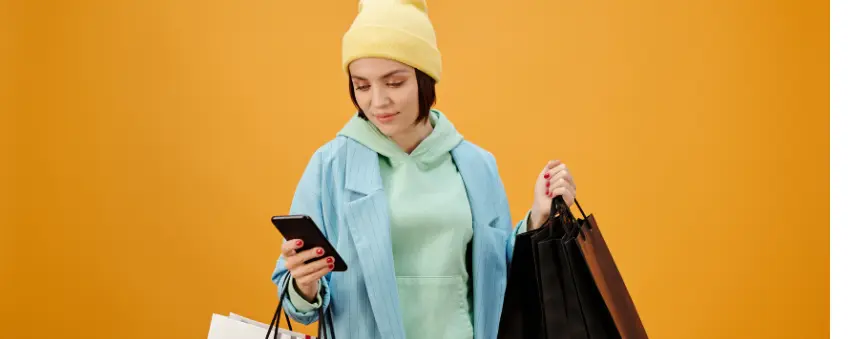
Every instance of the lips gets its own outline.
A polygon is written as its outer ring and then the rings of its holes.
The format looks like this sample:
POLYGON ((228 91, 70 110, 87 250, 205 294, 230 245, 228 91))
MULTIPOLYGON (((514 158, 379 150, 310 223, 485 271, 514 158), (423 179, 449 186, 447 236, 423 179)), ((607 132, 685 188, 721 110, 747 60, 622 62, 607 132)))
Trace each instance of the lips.
POLYGON ((399 114, 399 112, 394 112, 396 113, 380 114, 375 114, 375 119, 381 122, 388 122, 392 120, 393 118, 399 114))

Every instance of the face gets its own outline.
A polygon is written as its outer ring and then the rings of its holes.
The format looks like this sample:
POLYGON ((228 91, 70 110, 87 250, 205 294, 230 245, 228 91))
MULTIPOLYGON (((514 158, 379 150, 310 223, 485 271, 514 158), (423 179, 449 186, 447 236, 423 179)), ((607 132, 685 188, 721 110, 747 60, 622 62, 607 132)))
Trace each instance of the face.
POLYGON ((416 120, 419 112, 418 99, 418 87, 414 68, 396 61, 379 58, 365 58, 356 60, 349 65, 349 70, 356 100, 358 104, 368 119, 384 134, 389 137, 398 137, 411 132, 417 127, 416 120))

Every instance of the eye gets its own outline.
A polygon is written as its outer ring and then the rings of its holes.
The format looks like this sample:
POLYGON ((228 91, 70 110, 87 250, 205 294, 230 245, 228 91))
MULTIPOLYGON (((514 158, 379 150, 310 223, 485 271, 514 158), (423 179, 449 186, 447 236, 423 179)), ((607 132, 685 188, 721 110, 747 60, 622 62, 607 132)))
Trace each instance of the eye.
POLYGON ((363 91, 369 89, 370 87, 370 85, 358 85, 360 86, 355 86, 355 90, 363 91))
POLYGON ((387 84, 390 87, 399 87, 403 85, 404 83, 404 81, 401 81, 397 82, 391 82, 387 84))

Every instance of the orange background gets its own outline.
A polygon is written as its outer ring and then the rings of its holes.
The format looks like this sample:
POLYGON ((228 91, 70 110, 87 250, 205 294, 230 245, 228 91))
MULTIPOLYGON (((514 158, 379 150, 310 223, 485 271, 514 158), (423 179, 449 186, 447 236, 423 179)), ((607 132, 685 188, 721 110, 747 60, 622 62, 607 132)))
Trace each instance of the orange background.
MULTIPOLYGON (((0 83, 3 117, 1 273, 3 337, 205 338, 212 313, 234 312, 268 322, 277 302, 270 278, 281 240, 268 219, 287 212, 296 182, 312 152, 336 132, 353 112, 340 65, 340 38, 355 14, 356 1, 29 1, 3 5, 0 38, 0 83)), ((575 173, 581 205, 596 214, 652 338, 823 338, 828 336, 829 258, 828 1, 631 1, 609 2, 432 0, 429 4, 444 58, 444 81, 438 86, 438 104, 466 137, 496 154, 516 220, 530 207, 533 178, 549 158, 562 158, 575 173)))

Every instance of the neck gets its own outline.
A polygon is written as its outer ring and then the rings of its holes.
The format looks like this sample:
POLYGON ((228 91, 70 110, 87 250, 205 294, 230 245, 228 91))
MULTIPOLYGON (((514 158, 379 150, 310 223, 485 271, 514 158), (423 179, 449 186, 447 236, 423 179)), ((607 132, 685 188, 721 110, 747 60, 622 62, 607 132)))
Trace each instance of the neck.
POLYGON ((433 127, 428 118, 420 123, 413 126, 406 131, 402 133, 392 136, 392 140, 402 149, 408 154, 412 152, 433 130, 433 127))

